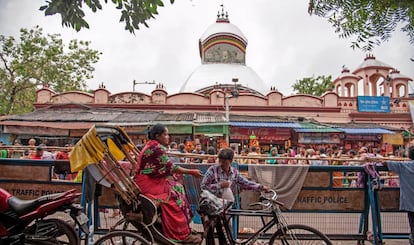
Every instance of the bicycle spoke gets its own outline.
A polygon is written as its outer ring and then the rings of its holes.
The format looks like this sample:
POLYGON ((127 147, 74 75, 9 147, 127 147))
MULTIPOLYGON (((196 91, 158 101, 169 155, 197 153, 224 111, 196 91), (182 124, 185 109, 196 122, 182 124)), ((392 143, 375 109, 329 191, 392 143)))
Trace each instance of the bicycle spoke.
POLYGON ((148 245, 151 243, 149 242, 139 235, 128 231, 113 231, 102 237, 95 242, 95 245, 117 245, 121 244, 126 245, 148 245))
POLYGON ((330 240, 321 232, 311 227, 303 225, 288 225, 287 227, 278 230, 272 237, 269 244, 286 245, 324 245, 328 245, 332 244, 330 240))

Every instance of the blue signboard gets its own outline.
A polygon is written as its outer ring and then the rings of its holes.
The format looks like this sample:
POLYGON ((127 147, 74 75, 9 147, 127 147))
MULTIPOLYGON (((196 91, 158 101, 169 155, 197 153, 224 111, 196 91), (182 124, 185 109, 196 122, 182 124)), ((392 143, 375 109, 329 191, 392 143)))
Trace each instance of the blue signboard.
POLYGON ((390 112, 390 98, 387 96, 357 96, 358 106, 358 111, 361 112, 390 112))

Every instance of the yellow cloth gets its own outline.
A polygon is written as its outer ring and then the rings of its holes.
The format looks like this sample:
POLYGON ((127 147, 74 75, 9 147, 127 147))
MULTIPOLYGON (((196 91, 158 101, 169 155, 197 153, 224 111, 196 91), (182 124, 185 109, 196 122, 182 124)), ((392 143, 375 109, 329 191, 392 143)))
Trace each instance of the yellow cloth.
POLYGON ((70 163, 72 172, 76 172, 85 168, 89 164, 96 164, 102 160, 103 160, 105 154, 109 151, 114 159, 114 160, 119 161, 124 159, 127 152, 135 148, 135 146, 124 130, 120 126, 109 127, 118 131, 121 136, 115 134, 114 136, 122 137, 124 144, 118 146, 111 138, 107 138, 106 145, 102 141, 98 136, 95 124, 89 130, 75 146, 74 146, 69 155, 70 163))
POLYGON ((115 143, 111 138, 108 138, 107 140, 107 144, 110 152, 114 158, 118 161, 123 160, 125 157, 125 155, 121 148, 120 150, 118 147, 115 143))
POLYGON ((93 126, 72 149, 69 155, 70 164, 72 172, 76 172, 85 168, 89 164, 95 164, 102 160, 104 156, 105 152, 105 146, 97 135, 95 126, 93 126))

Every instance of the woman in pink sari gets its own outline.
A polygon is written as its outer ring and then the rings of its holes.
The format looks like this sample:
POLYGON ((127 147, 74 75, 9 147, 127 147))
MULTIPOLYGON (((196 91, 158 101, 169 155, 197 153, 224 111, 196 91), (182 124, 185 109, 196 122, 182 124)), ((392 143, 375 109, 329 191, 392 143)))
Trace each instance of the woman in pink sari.
POLYGON ((156 124, 151 129, 148 135, 149 140, 142 150, 138 161, 138 165, 135 176, 135 181, 140 188, 143 194, 150 198, 155 202, 160 205, 161 209, 162 227, 164 235, 173 241, 188 244, 199 244, 201 240, 200 236, 191 233, 189 225, 192 218, 192 214, 185 193, 183 186, 174 179, 173 174, 176 173, 187 174, 199 177, 203 176, 200 170, 196 169, 187 169, 173 164, 169 159, 166 153, 169 140, 168 128, 161 124, 156 124))

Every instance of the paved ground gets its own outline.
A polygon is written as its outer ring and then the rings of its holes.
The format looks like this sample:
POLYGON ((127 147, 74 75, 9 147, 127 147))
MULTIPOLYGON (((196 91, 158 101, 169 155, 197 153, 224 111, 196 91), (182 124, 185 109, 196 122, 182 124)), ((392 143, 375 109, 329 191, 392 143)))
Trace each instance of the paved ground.
MULTIPOLYGON (((358 214, 325 214, 317 213, 319 214, 299 213, 285 213, 286 219, 289 224, 303 224, 311 226, 327 234, 358 234, 359 219, 360 215, 358 214)), ((385 213, 382 218, 383 228, 383 232, 394 233, 408 233, 408 221, 405 213, 385 213)), ((240 229, 258 229, 261 225, 261 221, 252 217, 244 217, 240 219, 240 229)), ((101 226, 104 228, 110 227, 117 222, 120 218, 111 218, 112 211, 107 212, 101 212, 101 226)), ((384 244, 389 245, 404 245, 408 244, 408 240, 397 239, 399 240, 391 239, 386 239, 384 244)), ((337 241, 333 241, 335 245, 356 245, 357 241, 348 240, 346 241, 337 241)), ((199 224, 192 224, 192 228, 193 228, 201 232, 203 227, 199 224)), ((365 241, 365 244, 373 244, 369 241, 365 241)), ((69 217, 58 217, 64 219, 69 217)))

